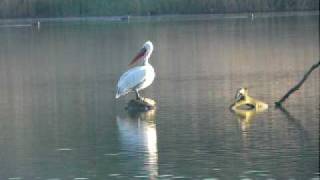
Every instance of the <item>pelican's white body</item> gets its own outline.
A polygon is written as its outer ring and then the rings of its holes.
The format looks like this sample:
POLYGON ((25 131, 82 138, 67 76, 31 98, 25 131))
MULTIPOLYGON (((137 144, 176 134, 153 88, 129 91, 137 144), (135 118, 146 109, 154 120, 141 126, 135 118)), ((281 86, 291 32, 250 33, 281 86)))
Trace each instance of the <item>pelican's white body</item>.
POLYGON ((153 67, 152 66, 148 61, 150 57, 153 50, 153 46, 151 42, 147 41, 143 47, 146 48, 146 52, 144 58, 144 62, 142 66, 138 66, 130 69, 121 76, 117 84, 117 92, 115 98, 118 98, 131 92, 138 91, 142 90, 151 85, 154 80, 155 76, 155 72, 153 67))
POLYGON ((136 90, 139 91, 151 85, 155 77, 155 75, 154 68, 149 64, 141 66, 135 67, 129 70, 123 74, 118 82, 117 87, 117 91, 116 98, 118 98, 121 96, 128 94, 128 93, 136 90))

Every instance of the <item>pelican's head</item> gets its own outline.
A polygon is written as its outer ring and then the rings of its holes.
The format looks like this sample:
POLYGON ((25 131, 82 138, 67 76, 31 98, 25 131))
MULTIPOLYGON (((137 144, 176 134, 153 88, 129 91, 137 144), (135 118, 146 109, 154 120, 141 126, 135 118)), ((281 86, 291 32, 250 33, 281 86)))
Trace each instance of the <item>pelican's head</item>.
POLYGON ((241 100, 244 100, 245 98, 248 94, 248 89, 246 88, 240 88, 239 90, 238 88, 235 98, 237 102, 241 100))
POLYGON ((146 41, 148 42, 145 42, 143 46, 137 54, 130 63, 129 66, 133 65, 134 64, 140 59, 148 60, 150 57, 153 50, 153 45, 151 41, 146 41))
POLYGON ((153 43, 150 41, 146 41, 143 46, 143 48, 147 49, 147 51, 153 51, 153 43))

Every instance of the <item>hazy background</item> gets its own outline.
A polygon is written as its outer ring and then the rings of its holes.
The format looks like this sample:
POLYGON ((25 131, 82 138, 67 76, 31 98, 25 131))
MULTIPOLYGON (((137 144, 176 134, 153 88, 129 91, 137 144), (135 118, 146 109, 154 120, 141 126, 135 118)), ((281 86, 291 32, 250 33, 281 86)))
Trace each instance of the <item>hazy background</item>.
POLYGON ((170 14, 194 14, 217 13, 265 12, 276 11, 319 10, 319 0, 0 0, 0 18, 50 17, 64 17, 87 16, 107 16, 130 15, 147 15, 170 14))
POLYGON ((286 91, 300 80, 308 68, 319 60, 319 15, 306 15, 304 16, 269 16, 252 18, 213 18, 203 15, 201 20, 179 18, 168 20, 155 21, 149 18, 139 21, 124 21, 110 22, 101 20, 80 22, 50 22, 42 23, 40 28, 32 27, 7 26, 0 29, 0 179, 53 179, 57 180, 82 178, 95 179, 131 179, 135 178, 162 179, 170 178, 197 179, 213 178, 224 179, 304 179, 319 178, 319 102, 320 92, 319 69, 315 70, 301 88, 291 96, 284 104, 288 114, 272 106, 286 91), (156 71, 156 78, 153 84, 141 93, 145 96, 157 100, 157 109, 153 112, 131 115, 123 109, 134 94, 118 99, 114 99, 117 80, 128 68, 128 63, 146 40, 151 40, 155 48, 150 60, 156 71), (228 108, 234 99, 235 92, 240 87, 248 87, 251 95, 269 104, 268 111, 261 113, 233 114, 228 108))

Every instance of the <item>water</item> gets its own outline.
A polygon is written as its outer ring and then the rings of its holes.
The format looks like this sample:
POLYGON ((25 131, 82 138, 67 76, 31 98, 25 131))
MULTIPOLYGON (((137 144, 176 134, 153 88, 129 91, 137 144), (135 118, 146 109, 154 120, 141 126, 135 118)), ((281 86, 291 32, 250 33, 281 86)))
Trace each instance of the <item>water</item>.
POLYGON ((306 179, 319 178, 319 101, 320 92, 319 69, 314 71, 300 90, 291 96, 286 102, 283 111, 274 108, 273 104, 291 87, 300 80, 307 69, 319 60, 319 16, 305 16, 245 18, 204 18, 193 20, 173 19, 161 21, 145 20, 129 22, 106 22, 102 20, 59 23, 55 22, 42 23, 41 28, 31 27, 0 27, 0 179, 172 179, 306 179), (157 74, 154 84, 144 91, 143 95, 154 99, 158 102, 157 110, 139 114, 129 113, 124 110, 125 105, 135 95, 130 95, 117 101, 114 99, 116 83, 121 74, 128 68, 127 64, 146 40, 151 40, 156 48, 150 60, 157 74), (248 87, 251 95, 268 103, 271 107, 265 112, 256 114, 248 112, 238 115, 231 113, 228 108, 232 102, 236 91, 240 87, 248 87))

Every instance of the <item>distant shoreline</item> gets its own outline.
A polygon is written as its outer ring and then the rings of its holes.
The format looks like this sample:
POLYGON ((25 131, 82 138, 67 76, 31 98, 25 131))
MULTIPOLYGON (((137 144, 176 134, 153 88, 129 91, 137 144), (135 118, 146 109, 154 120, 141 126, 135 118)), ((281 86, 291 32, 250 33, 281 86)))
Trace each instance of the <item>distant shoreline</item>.
POLYGON ((144 16, 114 16, 92 17, 65 17, 43 18, 20 18, 0 19, 0 26, 13 25, 27 26, 39 21, 42 23, 57 22, 93 22, 97 21, 114 22, 124 22, 155 21, 159 21, 182 20, 195 20, 218 19, 230 19, 253 18, 257 18, 278 17, 301 16, 319 16, 320 11, 292 11, 290 12, 271 12, 249 13, 239 13, 217 14, 175 14, 144 16))

